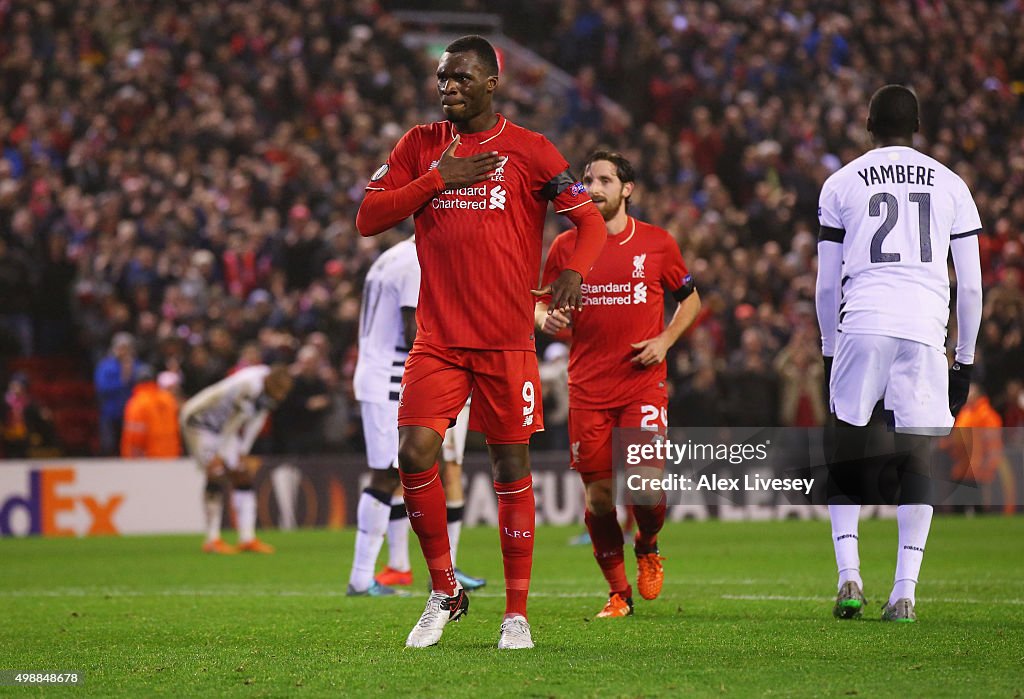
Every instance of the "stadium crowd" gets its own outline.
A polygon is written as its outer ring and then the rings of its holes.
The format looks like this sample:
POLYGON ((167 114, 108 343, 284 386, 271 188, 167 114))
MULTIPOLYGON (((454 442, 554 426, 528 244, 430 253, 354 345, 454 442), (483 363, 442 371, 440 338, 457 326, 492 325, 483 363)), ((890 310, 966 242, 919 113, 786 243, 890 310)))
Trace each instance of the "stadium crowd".
MULTIPOLYGON (((168 3, 109 0, 0 0, 0 355, 80 353, 99 366, 118 333, 131 334, 133 356, 160 372, 175 372, 187 397, 235 368, 263 361, 293 361, 303 384, 272 448, 303 451, 350 447, 359 437, 351 396, 362 278, 381 249, 411 230, 361 240, 353 225, 364 184, 408 125, 441 119, 433 84, 436 56, 404 44, 402 26, 388 11, 417 3, 334 0, 168 3)), ((800 0, 645 2, 638 0, 542 0, 501 5, 507 33, 575 77, 566 95, 544 90, 535 67, 507 66, 496 104, 509 118, 546 133, 575 164, 600 143, 619 149, 635 163, 640 185, 631 213, 668 229, 678 240, 705 302, 700 323, 670 355, 671 424, 816 425, 824 419, 814 293, 818 189, 827 175, 868 147, 863 125, 868 95, 887 81, 913 86, 924 107, 919 147, 953 168, 972 187, 985 227, 982 244, 986 299, 978 362, 986 389, 1007 425, 1024 425, 1024 203, 1017 194, 1024 183, 1024 7, 1018 2, 807 2, 800 0), (624 105, 628 119, 601 109, 600 92, 624 105)), ((492 10, 479 0, 450 0, 448 9, 492 10)), ((566 224, 550 219, 549 240, 566 224)), ((122 379, 131 384, 134 358, 122 379)))

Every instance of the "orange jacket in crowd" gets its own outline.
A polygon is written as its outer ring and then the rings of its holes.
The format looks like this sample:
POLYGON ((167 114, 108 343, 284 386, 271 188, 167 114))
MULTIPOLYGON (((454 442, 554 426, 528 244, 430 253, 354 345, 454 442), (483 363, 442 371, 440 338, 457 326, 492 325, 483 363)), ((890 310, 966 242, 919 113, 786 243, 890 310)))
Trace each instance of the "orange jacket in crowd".
POLYGON ((178 413, 179 407, 176 399, 172 393, 161 388, 153 381, 139 383, 134 389, 125 409, 121 448, 122 457, 174 458, 182 454, 179 430, 178 413))
POLYGON ((964 442, 963 447, 956 448, 952 435, 944 440, 943 445, 950 453, 954 460, 952 476, 955 480, 962 480, 972 475, 976 483, 993 483, 999 466, 1004 457, 1000 428, 1004 425, 999 413, 992 407, 988 397, 982 396, 967 403, 960 412, 955 422, 955 428, 982 428, 976 430, 972 429, 958 430, 964 442))

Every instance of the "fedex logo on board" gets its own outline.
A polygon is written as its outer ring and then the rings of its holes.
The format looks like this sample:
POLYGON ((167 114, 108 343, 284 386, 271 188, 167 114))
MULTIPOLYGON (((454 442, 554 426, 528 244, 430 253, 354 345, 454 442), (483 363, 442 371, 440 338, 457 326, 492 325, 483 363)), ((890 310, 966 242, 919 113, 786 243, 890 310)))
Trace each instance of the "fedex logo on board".
POLYGON ((57 468, 34 469, 28 472, 27 493, 10 495, 0 502, 0 536, 33 535, 59 536, 119 534, 113 518, 124 501, 124 495, 119 493, 112 494, 104 500, 92 495, 75 493, 76 469, 63 467, 57 468), (62 513, 84 513, 88 515, 89 526, 84 532, 60 525, 58 519, 62 513))

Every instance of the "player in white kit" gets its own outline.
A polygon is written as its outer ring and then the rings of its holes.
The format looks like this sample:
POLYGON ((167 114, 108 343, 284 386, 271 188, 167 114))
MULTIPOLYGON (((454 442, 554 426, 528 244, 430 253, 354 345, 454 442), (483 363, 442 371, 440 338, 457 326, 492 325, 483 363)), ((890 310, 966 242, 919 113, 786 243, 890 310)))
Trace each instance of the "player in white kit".
POLYGON ((832 411, 836 417, 835 443, 829 470, 829 509, 839 576, 839 590, 833 612, 837 618, 859 618, 865 604, 859 567, 858 524, 862 490, 857 467, 864 463, 868 421, 878 400, 894 413, 896 453, 900 456, 900 486, 897 512, 899 544, 894 586, 882 613, 883 621, 915 621, 915 591, 932 516, 929 456, 931 437, 948 433, 967 395, 982 310, 982 292, 978 237, 981 227, 978 211, 966 183, 951 170, 911 146, 919 126, 917 98, 906 87, 888 84, 872 96, 867 123, 875 148, 833 173, 823 185, 819 202, 820 235, 816 303, 832 411), (957 282, 957 342, 953 367, 948 369, 945 350, 950 294, 947 258, 951 251, 957 282))
MULTIPOLYGON (((370 480, 360 497, 357 510, 357 532, 354 557, 347 592, 351 596, 389 596, 397 593, 392 585, 409 585, 412 581, 408 550, 408 520, 401 494, 397 465, 398 443, 398 407, 404 364, 416 334, 415 311, 419 296, 420 272, 414 240, 409 238, 388 249, 371 266, 364 283, 360 321, 359 355, 354 376, 355 396, 360 403, 370 480), (386 534, 389 542, 389 565, 374 579, 374 568, 386 534)), ((456 428, 447 430, 446 443, 456 440, 456 428)), ((466 419, 462 420, 461 444, 464 448, 466 419)), ((462 461, 460 447, 457 461, 462 461)))
POLYGON ((205 492, 206 539, 202 550, 207 553, 230 554, 237 552, 272 553, 273 547, 255 538, 256 498, 252 486, 253 473, 247 458, 254 442, 264 425, 269 412, 275 409, 291 390, 292 379, 284 365, 256 365, 243 369, 204 389, 184 403, 180 412, 180 421, 187 450, 207 476, 205 492), (223 542, 220 535, 221 519, 225 497, 230 492, 239 536, 239 544, 237 550, 223 542))

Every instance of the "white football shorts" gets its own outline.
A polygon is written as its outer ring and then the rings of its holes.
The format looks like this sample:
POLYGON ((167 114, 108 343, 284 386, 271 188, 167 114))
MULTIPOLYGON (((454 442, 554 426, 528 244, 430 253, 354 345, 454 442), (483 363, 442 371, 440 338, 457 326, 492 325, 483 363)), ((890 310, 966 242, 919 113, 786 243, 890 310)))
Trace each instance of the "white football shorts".
POLYGON ((949 433, 954 421, 948 405, 948 367, 945 353, 940 349, 910 340, 877 335, 839 333, 830 384, 831 409, 842 421, 859 426, 867 425, 876 402, 884 398, 885 409, 894 411, 896 432, 927 435, 945 435, 949 433))
POLYGON ((382 470, 398 466, 398 401, 373 402, 363 401, 360 405, 362 424, 368 464, 371 469, 382 470))
POLYGON ((237 438, 233 438, 225 444, 218 433, 198 428, 184 427, 183 432, 184 442, 189 455, 196 459, 198 465, 201 470, 205 471, 208 465, 216 456, 221 455, 227 469, 233 471, 239 469, 240 457, 236 443, 237 438))

